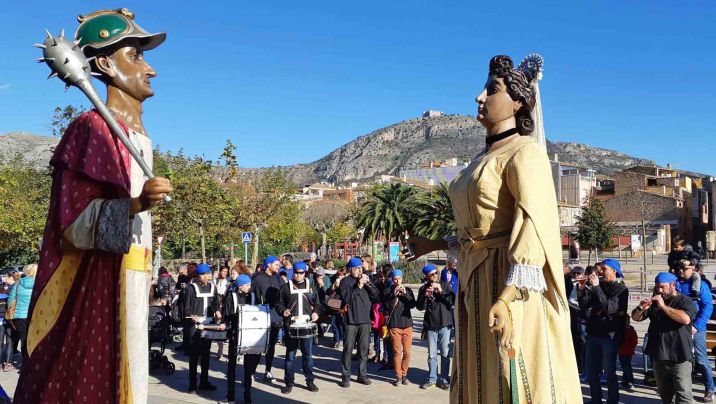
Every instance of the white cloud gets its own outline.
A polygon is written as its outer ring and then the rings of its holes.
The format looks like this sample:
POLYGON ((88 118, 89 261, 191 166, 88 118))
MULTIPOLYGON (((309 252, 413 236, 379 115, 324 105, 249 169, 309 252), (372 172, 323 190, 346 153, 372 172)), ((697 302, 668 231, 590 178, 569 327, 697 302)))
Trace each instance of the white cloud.
POLYGON ((9 84, 0 84, 0 91, 5 90, 9 88, 10 88, 11 84, 7 83, 9 84))

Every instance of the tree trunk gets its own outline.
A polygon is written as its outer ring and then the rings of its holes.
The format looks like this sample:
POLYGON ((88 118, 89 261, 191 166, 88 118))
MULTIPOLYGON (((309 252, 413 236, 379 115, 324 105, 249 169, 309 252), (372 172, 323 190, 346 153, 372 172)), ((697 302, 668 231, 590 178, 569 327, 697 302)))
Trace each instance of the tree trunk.
POLYGON ((642 290, 644 290, 646 282, 647 270, 646 244, 646 229, 645 222, 643 219, 641 222, 643 235, 642 238, 643 261, 642 282, 642 290))
POLYGON ((203 223, 201 223, 200 226, 201 249, 202 255, 202 263, 206 263, 205 241, 203 223))
POLYGON ((592 248, 589 248, 588 257, 588 261, 587 266, 590 266, 591 264, 592 248))
POLYGON ((258 262, 259 248, 259 235, 258 228, 254 228, 254 242, 252 256, 252 269, 256 269, 255 268, 258 262))
POLYGON ((321 252, 321 256, 324 257, 327 255, 327 235, 325 231, 323 231, 322 234, 322 241, 321 252))

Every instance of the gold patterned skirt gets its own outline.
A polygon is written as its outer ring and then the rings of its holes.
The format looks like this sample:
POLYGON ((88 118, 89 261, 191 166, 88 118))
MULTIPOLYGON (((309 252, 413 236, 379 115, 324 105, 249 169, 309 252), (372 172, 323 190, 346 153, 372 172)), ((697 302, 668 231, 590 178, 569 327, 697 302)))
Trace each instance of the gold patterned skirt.
POLYGON ((486 257, 469 275, 465 288, 461 285, 455 305, 456 333, 456 351, 453 360, 450 402, 462 404, 517 404, 513 399, 513 393, 520 403, 581 403, 582 399, 569 325, 569 311, 563 297, 555 296, 555 289, 551 277, 546 277, 548 289, 544 294, 532 292, 520 292, 515 301, 509 304, 513 319, 515 357, 511 361, 506 349, 500 347, 497 335, 490 332, 488 322, 488 313, 504 287, 510 266, 507 247, 488 248, 486 257))

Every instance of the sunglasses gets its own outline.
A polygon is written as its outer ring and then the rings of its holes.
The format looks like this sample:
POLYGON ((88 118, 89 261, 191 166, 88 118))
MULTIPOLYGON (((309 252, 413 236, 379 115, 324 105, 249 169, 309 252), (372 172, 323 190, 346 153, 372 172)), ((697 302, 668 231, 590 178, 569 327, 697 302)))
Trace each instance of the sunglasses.
POLYGON ((299 272, 298 271, 294 271, 294 274, 299 275, 305 275, 305 271, 299 272))

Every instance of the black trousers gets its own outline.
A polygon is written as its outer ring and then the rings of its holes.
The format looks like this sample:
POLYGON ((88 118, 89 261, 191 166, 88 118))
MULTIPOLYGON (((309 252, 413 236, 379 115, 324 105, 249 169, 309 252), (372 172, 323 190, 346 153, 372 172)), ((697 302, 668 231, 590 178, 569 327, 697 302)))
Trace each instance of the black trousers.
MULTIPOLYGON (((236 339, 232 337, 229 341, 228 363, 227 376, 227 400, 235 400, 235 395, 236 369, 238 345, 236 339)), ((250 398, 250 395, 253 378, 261 358, 261 354, 246 354, 244 357, 244 372, 243 377, 244 399, 250 398)))
POLYGON ((27 359, 28 355, 27 346, 27 326, 28 324, 27 319, 15 319, 10 321, 12 321, 16 331, 16 335, 17 341, 21 343, 22 360, 23 362, 27 359))
POLYGON ((351 375, 351 359, 353 347, 357 341, 358 344, 358 357, 359 361, 358 378, 367 378, 367 364, 369 344, 370 328, 370 324, 361 324, 357 325, 349 324, 345 324, 345 335, 343 343, 342 368, 342 380, 349 380, 351 375))
POLYGON ((270 372, 272 368, 272 365, 275 353, 275 347, 277 343, 279 331, 283 324, 279 324, 275 326, 272 324, 270 331, 269 338, 269 345, 268 349, 266 353, 266 360, 265 371, 270 372))
POLYGON ((199 363, 201 365, 200 384, 208 384, 208 377, 211 341, 206 339, 201 338, 201 332, 193 327, 190 333, 189 348, 189 386, 194 388, 196 385, 197 367, 199 363))

